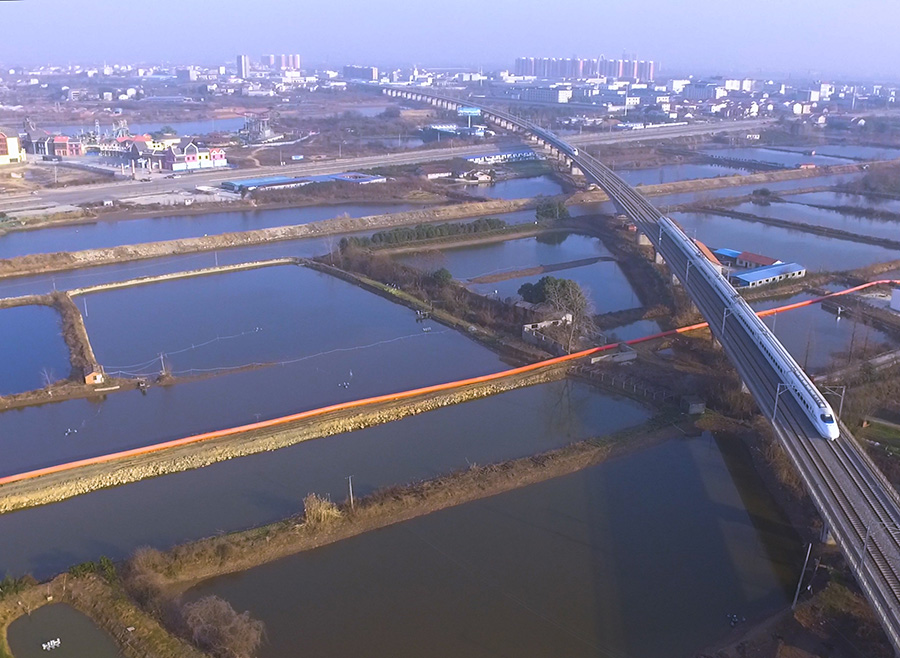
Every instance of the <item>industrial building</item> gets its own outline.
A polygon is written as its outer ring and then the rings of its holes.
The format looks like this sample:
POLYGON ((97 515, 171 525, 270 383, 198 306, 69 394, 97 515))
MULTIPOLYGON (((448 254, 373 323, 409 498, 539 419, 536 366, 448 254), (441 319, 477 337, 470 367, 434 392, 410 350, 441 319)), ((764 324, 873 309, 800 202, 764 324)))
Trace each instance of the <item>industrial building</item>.
POLYGON ((378 67, 364 66, 348 65, 343 67, 343 79, 348 80, 377 81, 378 79, 378 67))
POLYGON ((520 150, 516 151, 501 152, 483 155, 472 156, 465 159, 468 161, 476 164, 487 165, 500 164, 510 162, 526 161, 539 159, 538 155, 532 150, 520 150))
POLYGON ((752 288, 777 283, 788 279, 801 278, 805 276, 807 272, 806 268, 796 263, 780 263, 756 268, 731 275, 730 279, 733 285, 738 288, 752 288))
POLYGON ((342 172, 344 173, 299 177, 276 176, 226 181, 221 184, 222 188, 231 192, 242 193, 250 192, 259 189, 287 189, 301 187, 315 183, 342 182, 358 184, 366 184, 387 182, 385 177, 364 174, 356 172, 342 172))

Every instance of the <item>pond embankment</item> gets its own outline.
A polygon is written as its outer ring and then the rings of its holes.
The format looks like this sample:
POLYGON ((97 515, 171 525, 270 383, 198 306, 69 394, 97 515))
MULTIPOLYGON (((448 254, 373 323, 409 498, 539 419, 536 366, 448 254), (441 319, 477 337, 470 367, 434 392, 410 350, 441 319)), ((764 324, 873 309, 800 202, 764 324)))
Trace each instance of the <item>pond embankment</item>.
POLYGON ((289 416, 189 437, 46 468, 27 473, 0 478, 0 513, 55 502, 100 489, 129 483, 156 476, 198 468, 229 459, 274 450, 304 441, 335 435, 526 386, 563 378, 568 365, 556 363, 496 377, 486 376, 469 383, 453 383, 338 404, 289 416))

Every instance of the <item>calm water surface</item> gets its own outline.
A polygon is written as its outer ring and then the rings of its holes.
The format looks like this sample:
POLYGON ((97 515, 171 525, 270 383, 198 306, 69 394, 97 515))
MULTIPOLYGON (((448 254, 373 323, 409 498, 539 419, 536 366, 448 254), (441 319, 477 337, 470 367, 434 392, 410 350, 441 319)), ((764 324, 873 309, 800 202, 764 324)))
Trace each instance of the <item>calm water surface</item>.
POLYGON ((43 649, 43 644, 52 640, 60 639, 60 647, 50 650, 52 655, 67 658, 117 658, 121 655, 111 637, 99 628, 90 618, 67 604, 51 604, 40 607, 33 612, 18 619, 9 626, 7 640, 15 658, 38 658, 48 655, 48 651, 43 649))
POLYGON ((413 312, 337 279, 305 269, 288 267, 185 280, 97 294, 89 306, 88 328, 96 331, 97 358, 112 372, 147 373, 160 370, 158 353, 166 352, 166 365, 177 374, 193 368, 215 370, 265 359, 283 360, 285 364, 166 387, 151 388, 146 395, 133 391, 112 394, 105 401, 75 400, 0 414, 0 473, 7 474, 332 404, 497 371, 504 367, 496 353, 437 323, 417 323, 413 312))
POLYGON ((620 170, 615 172, 627 182, 632 185, 653 185, 685 180, 712 178, 723 176, 743 175, 748 172, 739 169, 713 164, 675 164, 643 169, 629 170, 620 170))
MULTIPOLYGON (((463 281, 486 275, 511 272, 541 265, 551 265, 593 257, 610 256, 609 252, 599 239, 581 235, 560 233, 487 244, 420 252, 396 257, 402 262, 425 271, 432 271, 445 266, 458 279, 463 281)), ((640 301, 616 262, 598 262, 593 264, 551 272, 549 276, 572 279, 588 290, 598 312, 602 313, 640 306, 640 301)), ((536 283, 544 274, 539 274, 489 283, 469 284, 472 289, 481 294, 490 295, 496 294, 501 299, 517 296, 518 289, 525 283, 536 283)))
POLYGON ((900 252, 875 245, 861 244, 728 217, 695 213, 676 212, 671 214, 672 219, 678 222, 689 236, 698 238, 712 248, 728 248, 759 253, 789 262, 800 262, 810 271, 832 271, 852 269, 900 258, 900 252))
POLYGON ((815 150, 817 155, 822 155, 836 157, 872 160, 887 160, 900 158, 900 149, 885 147, 881 147, 839 144, 841 145, 833 145, 797 147, 786 147, 790 150, 803 151, 815 150))
POLYGON ((69 377, 70 369, 68 351, 60 333, 60 318, 55 309, 43 306, 26 306, 0 309, 0 396, 40 388, 46 385, 48 380, 52 382, 69 377))
POLYGON ((847 160, 843 158, 820 155, 816 148, 817 155, 808 155, 758 147, 736 148, 708 149, 702 152, 712 155, 753 160, 778 164, 786 167, 794 167, 802 163, 814 163, 818 165, 825 165, 846 164, 847 160))
POLYGON ((854 206, 881 210, 900 214, 900 199, 883 198, 876 196, 827 191, 813 192, 790 196, 787 200, 803 203, 836 206, 854 206))
POLYGON ((797 203, 789 197, 790 203, 773 203, 769 205, 761 205, 748 202, 734 207, 736 211, 801 223, 841 230, 856 234, 895 240, 900 239, 900 217, 894 220, 866 218, 831 210, 817 208, 797 203))
POLYGON ((7 258, 29 254, 79 250, 196 237, 212 234, 303 224, 344 215, 358 217, 417 209, 423 206, 403 204, 340 204, 325 206, 187 215, 100 222, 27 231, 16 231, 0 236, 0 258, 7 258))
MULTIPOLYGON (((339 501, 347 496, 347 476, 352 475, 354 490, 362 496, 384 486, 429 478, 476 463, 486 464, 536 453, 639 424, 650 416, 646 409, 630 399, 616 398, 580 382, 562 381, 538 385, 428 412, 390 423, 217 464, 202 469, 165 476, 99 491, 51 505, 0 515, 0 572, 17 575, 29 572, 43 578, 104 554, 114 559, 123 558, 142 545, 165 547, 219 533, 268 523, 302 511, 302 499, 312 491, 339 501)), ((216 407, 214 391, 197 400, 197 408, 216 407)), ((126 427, 150 432, 152 416, 145 427, 126 427)), ((190 414, 190 409, 180 408, 179 413, 190 414)))
POLYGON ((727 614, 757 619, 785 605, 802 562, 799 539, 750 467, 746 449, 707 437, 678 440, 570 475, 389 527, 238 574, 202 583, 190 596, 216 594, 265 621, 268 639, 260 656, 286 656, 298 645, 318 656, 591 656, 604 655, 646 658, 690 656, 730 631, 727 614))
POLYGON ((465 187, 466 192, 473 196, 495 199, 516 199, 537 196, 554 196, 563 193, 563 188, 552 176, 542 176, 512 179, 490 184, 469 185, 465 187))
MULTIPOLYGON (((822 309, 820 305, 813 305, 768 317, 763 319, 800 365, 808 372, 817 374, 836 366, 845 366, 851 345, 855 351, 867 347, 883 346, 882 352, 895 346, 895 342, 886 334, 868 325, 859 323, 848 317, 838 319, 834 314, 822 309)), ((814 295, 805 293, 788 298, 750 304, 757 311, 812 299, 814 295)))

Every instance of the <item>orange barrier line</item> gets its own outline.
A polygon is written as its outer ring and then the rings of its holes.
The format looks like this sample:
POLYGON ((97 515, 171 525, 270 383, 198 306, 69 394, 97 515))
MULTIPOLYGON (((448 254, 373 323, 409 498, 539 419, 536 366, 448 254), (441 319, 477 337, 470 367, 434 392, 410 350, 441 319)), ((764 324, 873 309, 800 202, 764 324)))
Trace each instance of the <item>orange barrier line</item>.
MULTIPOLYGON (((709 323, 704 322, 622 342, 613 343, 511 369, 485 375, 388 394, 340 403, 276 418, 195 435, 141 447, 73 461, 11 475, 0 478, 0 485, 8 484, 75 469, 86 466, 106 463, 242 433, 249 431, 274 427, 300 420, 316 417, 332 412, 357 408, 384 402, 396 401, 427 394, 445 391, 469 385, 489 382, 555 365, 564 363, 616 348, 622 344, 631 345, 669 336, 706 328, 709 323)), ((876 285, 891 283, 900 284, 899 280, 880 280, 814 299, 759 312, 758 316, 765 316, 817 303, 827 298, 850 293, 876 285)))

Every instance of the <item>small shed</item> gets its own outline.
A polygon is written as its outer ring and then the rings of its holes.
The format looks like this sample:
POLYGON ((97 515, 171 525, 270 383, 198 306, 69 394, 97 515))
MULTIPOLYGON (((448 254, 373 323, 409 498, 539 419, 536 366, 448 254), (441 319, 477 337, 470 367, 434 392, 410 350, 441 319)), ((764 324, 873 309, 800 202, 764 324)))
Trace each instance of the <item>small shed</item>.
POLYGON ((694 395, 686 395, 681 398, 681 410, 689 415, 696 415, 703 414, 706 409, 706 403, 700 396, 694 395))
POLYGON ((86 373, 84 378, 85 384, 94 386, 97 385, 102 385, 105 381, 105 374, 100 366, 96 366, 86 373))

